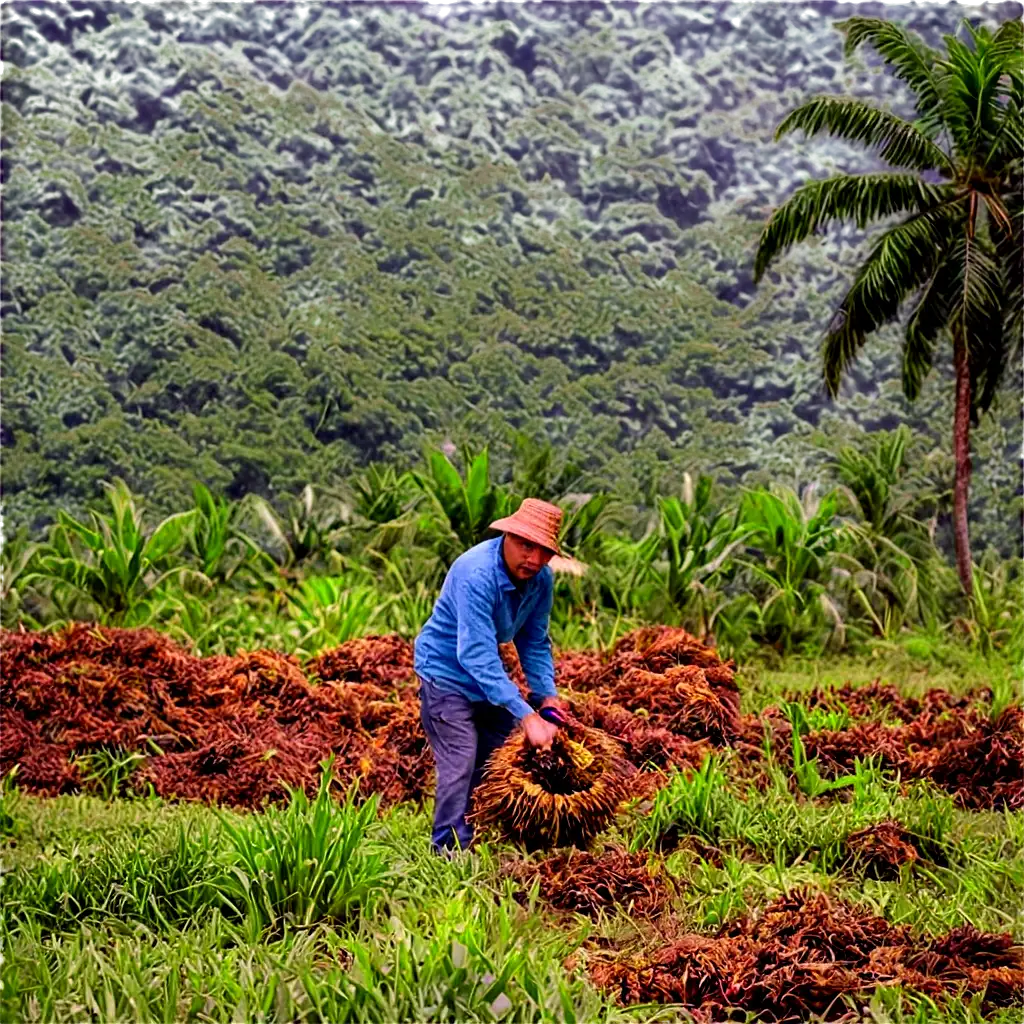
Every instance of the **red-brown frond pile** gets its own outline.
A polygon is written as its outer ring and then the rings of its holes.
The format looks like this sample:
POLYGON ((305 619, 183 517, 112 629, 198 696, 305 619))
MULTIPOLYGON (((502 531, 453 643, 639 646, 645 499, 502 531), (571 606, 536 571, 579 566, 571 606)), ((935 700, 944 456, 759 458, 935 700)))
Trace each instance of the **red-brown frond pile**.
POLYGON ((1013 1005, 1024 993, 1024 957, 1009 935, 981 934, 968 926, 931 941, 915 940, 907 928, 893 926, 862 908, 831 900, 822 893, 799 892, 777 899, 761 913, 723 927, 715 937, 687 934, 651 954, 630 958, 594 960, 590 973, 597 987, 614 993, 622 1004, 651 1002, 680 1003, 710 1019, 722 1019, 729 1008, 744 1009, 776 1021, 801 1021, 815 1014, 831 1020, 844 1014, 843 996, 868 996, 876 986, 901 984, 935 998, 984 991, 989 1005, 1013 1005))
POLYGON ((658 786, 665 770, 698 766, 711 747, 732 742, 741 726, 735 665, 679 627, 648 627, 625 635, 605 659, 591 652, 567 652, 559 657, 556 675, 559 687, 564 689, 577 718, 586 725, 606 731, 622 743, 626 757, 644 773, 634 779, 634 793, 647 793, 658 786))
POLYGON ((645 715, 635 713, 616 705, 607 705, 594 695, 588 693, 573 702, 574 715, 583 725, 606 732, 620 743, 625 758, 640 771, 632 777, 632 796, 646 796, 661 786, 669 770, 698 768, 713 747, 707 739, 693 740, 680 736, 666 728, 652 725, 645 715))
POLYGON ((519 730, 491 756, 482 781, 474 793, 473 810, 469 818, 476 824, 532 850, 568 846, 584 846, 606 828, 629 793, 628 777, 632 770, 622 757, 618 744, 600 732, 573 725, 560 729, 549 751, 528 746, 519 730))
MULTIPOLYGON (((2 632, 0 771, 19 763, 21 784, 40 793, 71 792, 82 783, 73 757, 99 749, 165 753, 166 763, 155 753, 139 778, 164 792, 200 799, 225 799, 245 805, 280 792, 285 783, 314 779, 319 759, 334 751, 340 777, 392 800, 421 799, 429 791, 433 764, 420 726, 411 643, 394 636, 365 637, 323 652, 304 667, 294 658, 267 650, 199 659, 164 635, 148 629, 114 629, 79 623, 57 633, 2 632), (238 763, 235 781, 223 779, 238 763)), ((777 708, 741 717, 733 663, 677 627, 649 627, 624 636, 607 657, 593 652, 564 652, 556 661, 556 678, 580 724, 606 732, 621 744, 621 754, 640 771, 630 777, 630 796, 650 794, 671 770, 696 767, 713 747, 733 746, 748 771, 758 772, 766 733, 783 764, 791 755, 791 726, 777 708)), ((993 724, 976 700, 935 689, 916 699, 878 682, 811 693, 809 705, 848 709, 854 723, 847 729, 808 733, 803 744, 827 777, 852 771, 856 759, 873 757, 905 778, 930 777, 967 807, 1024 807, 1024 716, 1016 705, 993 724)), ((526 684, 513 646, 503 645, 502 658, 523 692, 526 684)))
POLYGON ((607 704, 614 704, 631 711, 643 711, 653 724, 693 739, 708 737, 719 742, 735 730, 739 708, 739 696, 734 663, 722 660, 715 649, 703 644, 683 629, 675 627, 648 627, 628 634, 620 640, 607 660, 599 661, 592 655, 563 655, 559 662, 558 683, 573 694, 593 694, 607 704))
POLYGON ((19 764, 18 782, 30 790, 49 794, 71 791, 81 783, 74 756, 105 748, 141 751, 148 758, 133 780, 163 796, 207 800, 249 807, 284 796, 288 787, 315 788, 321 759, 336 753, 336 771, 343 784, 359 779, 361 788, 380 792, 385 802, 424 798, 429 785, 429 755, 419 723, 419 707, 411 674, 411 646, 397 637, 367 637, 325 652, 314 661, 316 684, 295 658, 265 649, 232 656, 196 657, 156 631, 105 628, 79 624, 57 633, 4 632, 0 704, 4 711, 4 727, 0 735, 0 772, 19 764))
POLYGON ((505 865, 517 882, 526 888, 538 881, 540 897, 557 910, 568 911, 591 917, 619 908, 636 917, 654 917, 663 909, 668 899, 668 891, 663 879, 652 875, 648 869, 646 854, 628 852, 618 847, 596 854, 581 850, 569 850, 554 854, 537 863, 516 860, 505 865))
POLYGON ((306 667, 309 674, 324 682, 373 684, 386 689, 414 684, 413 662, 414 656, 412 643, 396 635, 374 635, 355 639, 323 652, 311 660, 306 667))
POLYGON ((1012 810, 1024 809, 1024 711, 1019 705, 1006 708, 995 722, 985 719, 963 736, 938 749, 929 750, 914 761, 915 771, 925 774, 957 797, 964 807, 1006 807, 1012 810))
POLYGON ((886 820, 849 834, 845 842, 850 859, 856 864, 864 867, 875 877, 886 879, 897 878, 903 865, 917 861, 919 856, 910 836, 899 822, 886 820))
POLYGON ((945 711, 965 711, 985 695, 980 693, 958 696, 939 688, 932 688, 919 698, 901 695, 896 687, 877 679, 868 684, 859 686, 848 684, 830 689, 815 688, 802 699, 807 706, 834 709, 845 708, 853 720, 873 718, 894 718, 904 722, 909 722, 924 715, 934 717, 945 711))
POLYGON ((836 774, 851 771, 857 758, 877 757, 885 768, 898 769, 903 778, 929 778, 953 794, 962 806, 970 808, 1008 808, 1016 810, 1024 807, 1024 713, 1019 706, 1011 706, 994 723, 975 707, 938 714, 928 710, 903 725, 885 725, 876 721, 860 722, 845 730, 811 732, 803 739, 808 756, 817 757, 825 773, 836 774))

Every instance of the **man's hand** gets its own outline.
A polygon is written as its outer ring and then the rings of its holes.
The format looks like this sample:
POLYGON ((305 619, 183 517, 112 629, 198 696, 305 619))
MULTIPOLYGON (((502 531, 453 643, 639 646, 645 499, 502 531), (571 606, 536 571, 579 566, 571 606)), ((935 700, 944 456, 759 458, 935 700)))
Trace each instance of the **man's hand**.
POLYGON ((548 722, 535 712, 530 714, 523 718, 522 725, 527 743, 531 746, 544 750, 549 749, 558 731, 558 727, 548 722))

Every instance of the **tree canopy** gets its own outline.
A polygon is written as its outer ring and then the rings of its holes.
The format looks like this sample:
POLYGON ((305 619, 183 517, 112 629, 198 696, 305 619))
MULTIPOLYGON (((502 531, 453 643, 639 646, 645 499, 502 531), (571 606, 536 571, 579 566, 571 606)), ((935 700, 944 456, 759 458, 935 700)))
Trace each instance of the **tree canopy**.
MULTIPOLYGON (((52 520, 55 504, 74 512, 101 493, 101 481, 121 477, 169 512, 200 482, 231 497, 254 491, 272 500, 378 460, 410 465, 428 443, 490 443, 497 463, 506 465, 521 432, 556 444, 580 465, 586 483, 642 496, 687 469, 713 472, 726 483, 805 478, 848 434, 909 421, 940 444, 950 397, 935 389, 912 411, 899 392, 899 365, 885 345, 868 346, 839 407, 829 407, 813 366, 817 327, 857 255, 858 235, 833 232, 754 295, 751 253, 764 217, 798 183, 849 157, 869 172, 879 165, 838 143, 771 142, 770 127, 819 81, 856 95, 887 95, 883 81, 844 69, 840 38, 818 8, 754 10, 726 5, 499 5, 438 11, 413 5, 26 4, 3 9, 5 156, 3 450, 5 510, 16 522, 52 520)), ((978 436, 976 512, 986 536, 1004 540, 1019 446, 1018 410, 1011 408, 978 436)), ((910 23, 933 35, 956 25, 957 8, 908 11, 910 23)))

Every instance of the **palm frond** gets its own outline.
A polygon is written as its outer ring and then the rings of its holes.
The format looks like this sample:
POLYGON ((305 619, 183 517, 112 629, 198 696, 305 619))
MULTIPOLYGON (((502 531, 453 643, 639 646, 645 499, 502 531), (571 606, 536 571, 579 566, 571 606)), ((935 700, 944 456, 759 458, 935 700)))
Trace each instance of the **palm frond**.
POLYGON ((954 147, 961 156, 982 165, 990 153, 998 149, 1004 133, 1004 116, 1007 97, 1007 86, 1001 62, 992 58, 990 38, 973 32, 974 49, 952 36, 946 36, 949 57, 947 64, 949 69, 948 82, 943 101, 943 118, 951 133, 954 147))
POLYGON ((1019 362, 1024 348, 1024 244, 1024 194, 1019 174, 1012 183, 1012 188, 1006 203, 1011 229, 1009 233, 997 234, 994 240, 997 252, 1002 262, 1006 284, 1006 297, 1004 313, 1003 339, 1004 351, 1010 361, 1019 362))
POLYGON ((1005 21, 992 36, 989 51, 990 58, 1000 65, 1004 73, 1017 80, 1024 78, 1024 23, 1018 18, 1005 21))
POLYGON ((952 174, 953 165, 949 157, 922 131, 906 120, 856 99, 828 96, 819 96, 800 106, 785 117, 776 132, 776 140, 791 131, 802 130, 809 137, 823 131, 832 136, 878 148, 881 157, 893 166, 922 170, 934 170, 952 174))
POLYGON ((861 45, 869 44, 899 79, 907 83, 916 96, 916 106, 923 130, 930 135, 941 126, 942 72, 939 53, 926 46, 920 38, 899 25, 878 18, 853 17, 835 25, 845 36, 844 56, 850 58, 861 45))
POLYGON ((902 384, 905 396, 912 401, 917 398, 924 380, 932 366, 936 341, 941 330, 948 326, 958 283, 956 264, 945 258, 938 265, 919 296, 906 328, 902 365, 902 384))
POLYGON ((775 212, 761 236, 755 261, 755 281, 759 281, 772 259, 792 246, 836 220, 852 221, 862 229, 873 221, 898 214, 926 210, 951 197, 951 186, 928 185, 915 175, 879 173, 860 175, 841 175, 821 181, 812 181, 802 186, 775 212))
POLYGON ((957 261, 961 276, 952 312, 954 329, 960 331, 967 346, 972 385, 972 404, 977 411, 985 411, 991 404, 1007 364, 1002 326, 1003 315, 1004 281, 997 254, 977 236, 964 235, 950 251, 950 259, 957 261))
POLYGON ((895 318, 904 299, 929 278, 943 249, 949 242, 952 208, 945 204, 888 229, 879 240, 858 273, 852 286, 840 305, 822 347, 825 384, 832 397, 837 394, 842 375, 855 358, 869 333, 895 318))

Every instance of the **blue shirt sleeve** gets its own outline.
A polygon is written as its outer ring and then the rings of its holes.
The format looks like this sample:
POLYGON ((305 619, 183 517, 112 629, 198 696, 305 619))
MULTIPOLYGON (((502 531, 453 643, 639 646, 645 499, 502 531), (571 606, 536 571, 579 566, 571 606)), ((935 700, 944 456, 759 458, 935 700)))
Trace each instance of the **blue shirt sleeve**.
POLYGON ((464 670, 476 681, 490 703, 507 708, 519 720, 532 713, 533 709, 522 697, 517 687, 508 676, 500 657, 494 620, 494 598, 493 585, 484 574, 472 574, 457 583, 455 597, 457 620, 457 659, 464 670))
POLYGON ((548 629, 553 599, 553 581, 550 573, 545 573, 542 582, 544 590, 530 615, 514 639, 515 644, 532 696, 541 698, 557 696, 554 681, 554 665, 548 629))

